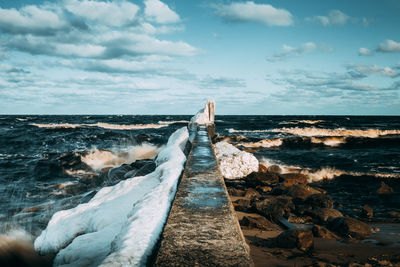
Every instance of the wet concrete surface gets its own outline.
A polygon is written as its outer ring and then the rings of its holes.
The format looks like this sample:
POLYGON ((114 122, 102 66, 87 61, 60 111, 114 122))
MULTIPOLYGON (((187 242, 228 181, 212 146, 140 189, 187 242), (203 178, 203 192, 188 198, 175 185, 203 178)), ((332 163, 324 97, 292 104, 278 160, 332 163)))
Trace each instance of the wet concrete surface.
POLYGON ((187 161, 186 166, 173 203, 167 223, 163 231, 161 245, 156 257, 155 266, 252 266, 248 247, 243 236, 227 192, 223 179, 218 169, 217 163, 206 127, 201 127, 197 132, 187 161))

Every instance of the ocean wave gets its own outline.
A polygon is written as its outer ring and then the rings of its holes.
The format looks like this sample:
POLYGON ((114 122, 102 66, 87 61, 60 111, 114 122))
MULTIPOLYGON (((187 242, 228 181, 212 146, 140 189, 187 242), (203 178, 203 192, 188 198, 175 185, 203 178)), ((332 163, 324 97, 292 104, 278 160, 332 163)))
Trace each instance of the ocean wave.
POLYGON ((281 146, 283 142, 282 139, 279 138, 275 139, 266 139, 256 142, 250 143, 252 142, 241 143, 237 144, 244 147, 253 148, 258 148, 265 147, 263 148, 277 147, 281 146))
POLYGON ((320 123, 325 121, 323 120, 295 120, 293 121, 285 121, 278 123, 281 124, 298 124, 302 123, 307 124, 315 124, 320 123))
POLYGON ((132 147, 126 151, 119 151, 119 152, 107 150, 94 149, 90 150, 88 154, 81 156, 81 161, 92 168, 93 170, 98 171, 104 168, 109 167, 114 167, 119 166, 123 164, 129 164, 137 160, 150 159, 154 159, 158 154, 161 148, 155 145, 147 143, 142 144, 137 146, 132 147))
POLYGON ((311 137, 311 142, 315 144, 323 144, 327 146, 330 146, 335 147, 340 145, 346 143, 346 137, 338 137, 335 136, 331 137, 311 137))
POLYGON ((168 122, 166 122, 154 124, 155 123, 147 124, 132 124, 134 125, 116 124, 104 123, 98 122, 100 123, 88 124, 81 124, 59 123, 55 123, 43 124, 33 123, 30 125, 35 126, 41 128, 70 128, 93 127, 97 127, 106 129, 121 130, 132 130, 151 129, 155 129, 167 127, 171 124, 176 122, 166 123, 168 122))
POLYGON ((306 128, 293 127, 295 128, 283 128, 273 129, 269 132, 275 132, 288 133, 293 135, 310 137, 321 136, 344 137, 362 137, 375 138, 388 135, 395 135, 400 134, 400 130, 391 130, 369 129, 347 129, 343 128, 331 129, 324 129, 312 127, 306 128))

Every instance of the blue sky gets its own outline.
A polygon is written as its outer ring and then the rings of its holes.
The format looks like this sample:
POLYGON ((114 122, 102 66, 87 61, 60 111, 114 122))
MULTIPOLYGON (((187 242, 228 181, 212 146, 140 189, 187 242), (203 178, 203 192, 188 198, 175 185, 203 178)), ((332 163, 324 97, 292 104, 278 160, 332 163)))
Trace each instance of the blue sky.
POLYGON ((217 114, 301 114, 400 115, 400 0, 371 1, 367 0, 349 1, 224 1, 152 0, 136 1, 118 0, 114 1, 74 0, 44 1, 26 0, 0 0, 0 114, 194 114, 207 99, 215 99, 217 106, 217 114))

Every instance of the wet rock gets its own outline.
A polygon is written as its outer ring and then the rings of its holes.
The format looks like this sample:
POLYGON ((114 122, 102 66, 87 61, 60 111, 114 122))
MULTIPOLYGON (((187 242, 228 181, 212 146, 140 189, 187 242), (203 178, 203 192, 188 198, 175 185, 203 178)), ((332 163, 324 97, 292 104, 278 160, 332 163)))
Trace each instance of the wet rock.
POLYGON ((252 187, 261 186, 267 186, 276 185, 279 181, 279 179, 277 175, 268 173, 260 172, 253 172, 245 178, 248 186, 252 187))
POLYGON ((245 198, 250 199, 252 201, 260 198, 261 196, 259 192, 252 188, 250 188, 245 191, 245 198))
POLYGON ((236 180, 228 179, 224 179, 224 181, 227 187, 234 188, 242 190, 242 189, 246 188, 246 183, 245 179, 234 179, 236 180))
POLYGON ((255 188, 259 191, 257 192, 259 192, 263 194, 267 193, 272 191, 272 187, 268 186, 259 186, 255 188))
POLYGON ((123 180, 126 173, 132 170, 132 168, 130 165, 124 164, 120 166, 115 168, 110 169, 107 174, 108 180, 109 182, 113 182, 123 180))
POLYGON ((241 226, 244 226, 250 229, 257 228, 255 229, 266 230, 275 230, 279 229, 279 226, 271 222, 267 219, 264 217, 256 217, 244 216, 240 222, 239 222, 241 226))
POLYGON ((309 216, 300 216, 292 214, 291 213, 287 219, 290 223, 295 224, 306 224, 310 223, 312 218, 309 216))
POLYGON ((314 194, 319 194, 320 192, 309 186, 301 184, 295 184, 291 186, 287 188, 286 187, 285 194, 290 196, 294 199, 301 199, 303 200, 310 196, 314 194))
POLYGON ((324 227, 319 225, 314 225, 312 229, 312 232, 315 237, 317 237, 327 239, 339 239, 339 237, 324 227))
POLYGON ((376 194, 382 195, 386 195, 391 194, 395 191, 392 188, 382 181, 381 184, 380 188, 376 191, 378 193, 376 194))
POLYGON ((318 209, 310 211, 309 213, 312 217, 314 222, 318 223, 319 224, 324 224, 334 219, 339 217, 343 217, 343 214, 339 211, 335 209, 329 208, 320 208, 322 209, 318 209))
POLYGON ((363 239, 373 232, 372 228, 367 224, 356 219, 352 218, 338 217, 333 220, 329 223, 328 228, 339 235, 344 237, 349 238, 363 239))
POLYGON ((233 188, 228 188, 228 194, 232 196, 244 196, 245 192, 244 190, 241 190, 233 188))
POLYGON ((155 163, 153 162, 149 162, 151 163, 148 163, 142 167, 136 172, 135 177, 142 176, 144 176, 154 171, 156 168, 157 167, 155 163))
POLYGON ((135 176, 138 171, 139 170, 133 169, 135 170, 128 171, 128 172, 124 174, 124 179, 126 179, 130 178, 135 177, 135 176))
POLYGON ((282 185, 278 185, 278 186, 273 187, 273 189, 271 193, 273 195, 280 195, 284 194, 287 188, 287 187, 282 185))
POLYGON ((313 249, 314 245, 314 240, 312 232, 308 230, 292 229, 291 230, 287 230, 278 235, 275 240, 278 247, 285 248, 297 248, 303 251, 309 251, 313 249))
POLYGON ((368 205, 364 205, 361 210, 360 215, 363 218, 367 218, 369 219, 373 217, 373 209, 368 205))
POLYGON ((29 212, 36 212, 41 210, 41 207, 37 206, 32 206, 34 207, 25 208, 22 212, 28 213, 29 212))
POLYGON ((239 199, 235 201, 234 200, 233 205, 235 210, 240 211, 247 212, 245 211, 250 211, 252 207, 251 202, 249 199, 239 199))
POLYGON ((268 167, 267 171, 270 173, 280 174, 282 171, 281 167, 277 165, 272 165, 268 167))
POLYGON ((258 213, 269 218, 281 217, 289 213, 293 208, 294 210, 294 205, 290 197, 285 196, 273 197, 271 196, 261 201, 255 202, 254 206, 258 213))
POLYGON ((87 191, 88 188, 86 184, 82 183, 77 183, 77 184, 66 187, 63 190, 64 195, 71 195, 73 196, 81 194, 87 191))
POLYGON ((153 163, 154 161, 150 159, 146 159, 144 160, 137 160, 129 165, 133 168, 131 169, 139 169, 146 165, 150 163, 153 163))
POLYGON ((261 164, 259 164, 259 168, 258 172, 261 172, 266 173, 268 169, 267 168, 265 165, 261 164))
POLYGON ((313 209, 328 208, 332 209, 333 207, 333 202, 332 198, 328 195, 322 194, 315 194, 310 196, 305 199, 304 204, 310 208, 308 209, 313 209))
POLYGON ((287 173, 283 174, 279 174, 279 177, 282 185, 289 187, 295 184, 302 184, 306 185, 307 183, 308 178, 306 175, 298 173, 287 173))

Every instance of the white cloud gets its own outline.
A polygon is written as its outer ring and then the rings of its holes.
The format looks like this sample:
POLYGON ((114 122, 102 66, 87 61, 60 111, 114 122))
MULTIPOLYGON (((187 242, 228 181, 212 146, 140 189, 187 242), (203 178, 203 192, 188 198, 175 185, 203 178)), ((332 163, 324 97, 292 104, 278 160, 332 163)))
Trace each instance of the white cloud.
POLYGON ((314 51, 328 52, 332 51, 332 48, 326 45, 320 44, 318 45, 312 42, 302 43, 299 47, 292 47, 285 44, 281 48, 285 51, 281 53, 276 53, 271 56, 267 57, 267 60, 272 62, 284 60, 290 57, 301 56, 299 55, 310 53, 314 51))
POLYGON ((110 26, 118 27, 126 25, 133 22, 138 11, 139 7, 136 5, 124 0, 120 1, 110 2, 105 2, 89 0, 65 0, 65 7, 68 11, 77 16, 81 17, 85 19, 94 21, 110 26))
POLYGON ((392 40, 385 40, 385 41, 379 44, 377 51, 382 52, 400 52, 400 43, 392 40))
POLYGON ((359 51, 359 55, 362 56, 368 56, 372 55, 372 53, 369 49, 365 48, 360 48, 359 51))
POLYGON ((40 8, 36 6, 30 5, 21 8, 20 10, 13 9, 4 9, 0 8, 0 28, 6 32, 17 33, 29 33, 50 34, 52 31, 64 28, 69 24, 62 18, 53 10, 50 10, 49 6, 44 6, 40 8))
POLYGON ((395 78, 396 77, 400 76, 400 73, 392 68, 388 67, 380 67, 376 65, 355 64, 354 64, 347 65, 347 69, 351 71, 355 71, 361 74, 366 75, 378 75, 395 78))
POLYGON ((146 0, 145 3, 145 14, 148 19, 157 23, 162 24, 178 23, 180 20, 179 15, 172 10, 164 3, 158 0, 146 0))
POLYGON ((349 21, 350 17, 341 11, 339 10, 330 10, 327 16, 315 16, 311 18, 306 18, 306 20, 311 21, 316 21, 320 23, 325 26, 339 25, 343 25, 345 24, 349 21))
POLYGON ((228 5, 216 5, 212 6, 217 10, 216 14, 221 17, 227 21, 232 22, 253 22, 265 24, 271 26, 288 26, 293 24, 292 14, 288 11, 284 9, 279 9, 272 6, 268 4, 257 4, 252 1, 248 1, 243 3, 232 3, 228 5))

